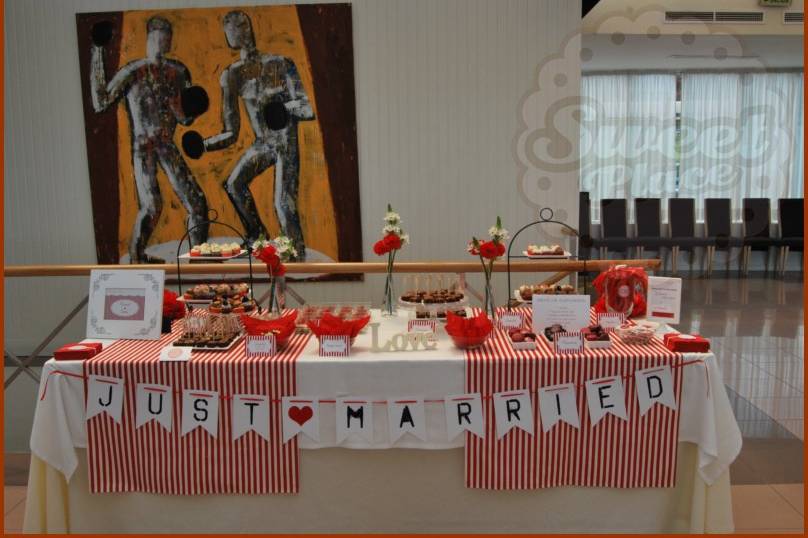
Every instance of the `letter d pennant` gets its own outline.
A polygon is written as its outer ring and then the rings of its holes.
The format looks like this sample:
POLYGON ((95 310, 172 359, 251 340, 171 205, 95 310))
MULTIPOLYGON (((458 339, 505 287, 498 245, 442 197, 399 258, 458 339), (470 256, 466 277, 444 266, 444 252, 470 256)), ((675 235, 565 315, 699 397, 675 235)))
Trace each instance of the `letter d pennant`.
POLYGON ((641 417, 657 402, 670 408, 676 410, 677 405, 676 403, 671 370, 668 365, 658 367, 654 367, 635 371, 636 387, 641 417))

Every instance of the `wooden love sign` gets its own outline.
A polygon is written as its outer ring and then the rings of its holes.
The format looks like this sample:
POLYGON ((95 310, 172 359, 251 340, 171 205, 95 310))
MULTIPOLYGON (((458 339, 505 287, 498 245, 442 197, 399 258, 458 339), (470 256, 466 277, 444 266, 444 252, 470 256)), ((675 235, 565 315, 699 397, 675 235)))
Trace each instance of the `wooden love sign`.
POLYGON ((435 333, 431 332, 424 332, 420 331, 407 333, 398 333, 391 336, 384 344, 380 344, 378 330, 380 324, 376 322, 369 324, 372 332, 372 342, 371 351, 376 353, 394 351, 416 351, 420 349, 427 350, 433 350, 437 348, 437 341, 435 333))

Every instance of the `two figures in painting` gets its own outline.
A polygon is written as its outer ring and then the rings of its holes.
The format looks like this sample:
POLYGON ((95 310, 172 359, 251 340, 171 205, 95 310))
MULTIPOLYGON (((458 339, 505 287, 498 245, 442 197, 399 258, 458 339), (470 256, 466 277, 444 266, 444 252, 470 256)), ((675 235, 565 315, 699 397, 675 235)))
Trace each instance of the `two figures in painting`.
MULTIPOLYGON (((208 96, 203 88, 192 85, 191 73, 180 60, 167 57, 173 36, 171 24, 165 18, 153 17, 147 21, 146 57, 127 63, 107 83, 104 62, 105 46, 112 37, 111 25, 102 21, 93 27, 90 74, 90 86, 94 111, 109 114, 123 100, 129 120, 133 169, 136 186, 138 209, 129 246, 130 262, 135 263, 163 263, 162 259, 146 254, 146 248, 164 206, 156 177, 159 165, 187 213, 190 239, 196 245, 208 240, 208 205, 204 194, 173 140, 177 124, 188 126, 208 109, 208 96)), ((222 150, 235 143, 241 133, 239 101, 244 105, 255 140, 239 158, 222 185, 240 220, 249 244, 261 235, 268 236, 249 186, 254 179, 274 165, 274 208, 283 234, 291 238, 302 260, 306 251, 297 205, 300 166, 297 122, 314 119, 314 114, 294 63, 291 59, 257 50, 250 17, 240 11, 231 11, 223 19, 224 34, 229 47, 239 51, 240 58, 224 69, 220 75, 223 132, 206 137, 195 131, 187 131, 182 138, 183 153, 192 159, 199 159, 204 153, 222 150)))

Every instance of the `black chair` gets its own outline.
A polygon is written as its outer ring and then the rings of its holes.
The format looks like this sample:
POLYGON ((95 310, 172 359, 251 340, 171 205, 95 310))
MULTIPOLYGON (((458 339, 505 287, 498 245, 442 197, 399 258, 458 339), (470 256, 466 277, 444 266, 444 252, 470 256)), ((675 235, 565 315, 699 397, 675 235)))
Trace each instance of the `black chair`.
POLYGON ((671 244, 668 238, 663 238, 661 232, 661 200, 658 198, 637 198, 634 200, 635 208, 635 232, 634 242, 637 249, 637 258, 643 258, 645 248, 655 251, 659 253, 663 247, 669 247, 671 244))
POLYGON ((716 250, 727 250, 727 270, 729 270, 731 249, 743 246, 741 239, 732 237, 731 230, 731 201, 727 198, 705 198, 705 235, 708 240, 707 253, 707 275, 711 276, 714 256, 716 250))
POLYGON ((635 244, 633 240, 629 239, 627 231, 628 226, 627 209, 627 201, 624 199, 603 199, 600 201, 601 209, 601 238, 598 242, 600 253, 600 258, 604 259, 608 258, 608 250, 614 250, 625 253, 635 244))
POLYGON ((800 252, 804 252, 804 198, 781 199, 778 200, 778 214, 780 230, 780 238, 775 240, 775 244, 779 249, 779 264, 780 273, 784 274, 786 267, 789 251, 792 250, 800 252))
POLYGON ((693 257, 695 248, 700 247, 708 247, 710 241, 706 238, 700 238, 695 236, 695 200, 691 198, 669 198, 668 203, 668 216, 670 232, 671 256, 671 263, 673 275, 678 273, 678 256, 680 251, 689 252, 689 264, 692 270, 693 257))
POLYGON ((591 235, 591 200, 588 192, 579 192, 579 217, 578 230, 579 234, 578 253, 579 259, 588 260, 591 256, 591 249, 594 245, 594 241, 591 235))
POLYGON ((768 274, 770 250, 775 244, 775 240, 770 236, 771 208, 769 198, 743 198, 743 247, 741 263, 744 275, 748 273, 752 250, 766 252, 765 263, 765 270, 768 274))

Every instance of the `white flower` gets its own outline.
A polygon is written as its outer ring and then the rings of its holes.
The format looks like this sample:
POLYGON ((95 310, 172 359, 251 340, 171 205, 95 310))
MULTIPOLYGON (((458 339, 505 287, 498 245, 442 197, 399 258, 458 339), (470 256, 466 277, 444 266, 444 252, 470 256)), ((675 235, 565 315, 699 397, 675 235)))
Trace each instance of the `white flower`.
POLYGON ((259 250, 269 245, 270 241, 267 240, 262 238, 257 240, 253 242, 252 246, 252 250, 255 251, 259 250))
POLYGON ((402 232, 402 229, 398 226, 394 224, 388 224, 383 227, 383 233, 388 234, 394 234, 398 236, 400 236, 402 232))
POLYGON ((403 233, 399 236, 402 242, 402 244, 408 244, 410 240, 408 234, 403 234, 403 233))
POLYGON ((499 226, 494 226, 489 229, 488 233, 492 238, 497 240, 500 242, 504 242, 509 236, 509 231, 499 226))
POLYGON ((400 223, 401 221, 400 215, 398 213, 390 211, 385 214, 384 221, 386 223, 389 225, 395 225, 400 223))

